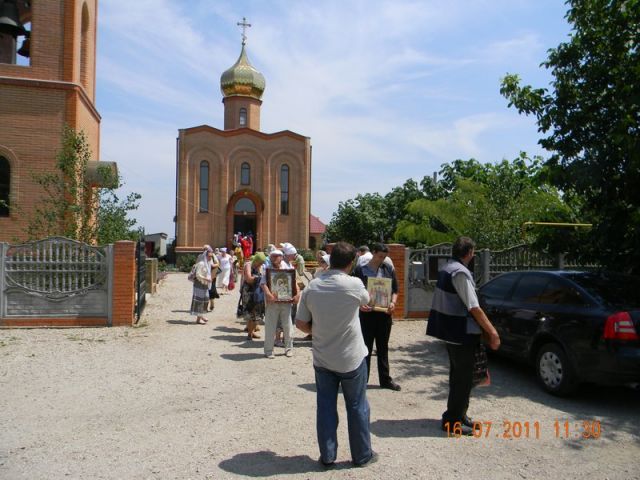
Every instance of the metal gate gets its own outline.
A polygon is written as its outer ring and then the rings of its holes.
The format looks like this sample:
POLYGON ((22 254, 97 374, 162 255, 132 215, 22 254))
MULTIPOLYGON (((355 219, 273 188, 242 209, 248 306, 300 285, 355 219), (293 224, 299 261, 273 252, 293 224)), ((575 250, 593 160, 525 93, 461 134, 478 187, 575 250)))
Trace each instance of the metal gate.
POLYGON ((431 307, 433 292, 437 278, 438 269, 451 257, 452 243, 443 243, 423 249, 413 249, 409 250, 408 259, 408 278, 406 284, 406 311, 405 315, 407 318, 416 317, 422 317, 426 316, 431 307))
POLYGON ((137 324, 146 303, 147 284, 146 283, 146 267, 145 242, 141 241, 137 243, 136 254, 136 287, 135 318, 136 318, 135 323, 137 324))
MULTIPOLYGON (((567 260, 565 254, 559 254, 553 255, 533 250, 529 245, 521 244, 504 250, 492 251, 485 249, 476 251, 476 255, 468 268, 473 274, 476 285, 479 287, 501 273, 510 271, 539 269, 548 270, 569 268, 583 270, 598 269, 599 265, 578 263, 574 260, 567 260)), ((452 244, 444 243, 421 249, 409 250, 408 258, 407 298, 405 316, 410 317, 425 317, 430 309, 438 272, 451 256, 452 244)))

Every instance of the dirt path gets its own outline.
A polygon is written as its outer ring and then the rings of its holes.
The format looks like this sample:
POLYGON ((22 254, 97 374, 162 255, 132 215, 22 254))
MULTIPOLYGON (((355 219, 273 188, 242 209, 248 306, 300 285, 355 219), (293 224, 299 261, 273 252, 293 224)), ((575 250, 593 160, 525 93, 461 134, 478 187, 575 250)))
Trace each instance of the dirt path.
POLYGON ((639 393, 624 389, 584 388, 575 399, 557 399, 540 391, 528 369, 497 358, 491 362, 493 386, 475 391, 469 412, 477 419, 493 423, 489 437, 449 439, 439 429, 439 420, 447 398, 447 357, 442 345, 424 336, 424 322, 397 322, 391 334, 391 373, 404 389, 400 393, 369 387, 374 450, 380 453, 380 462, 366 469, 350 468, 345 414, 340 415, 338 468, 325 473, 318 468, 315 429, 315 389, 309 342, 297 341, 294 358, 286 358, 277 348, 275 361, 263 358, 261 340, 248 343, 234 314, 237 293, 220 299, 206 327, 193 324, 189 315, 190 285, 185 274, 171 274, 149 300, 139 328, 23 330, 0 330, 0 479, 216 479, 252 477, 364 479, 453 478, 597 478, 621 479, 640 478, 639 393), (603 429, 600 439, 574 439, 574 423, 599 419, 603 429), (503 439, 503 421, 530 423, 529 438, 503 439), (555 438, 554 420, 571 422, 570 439, 555 438), (539 422, 540 439, 535 438, 533 422, 539 422))

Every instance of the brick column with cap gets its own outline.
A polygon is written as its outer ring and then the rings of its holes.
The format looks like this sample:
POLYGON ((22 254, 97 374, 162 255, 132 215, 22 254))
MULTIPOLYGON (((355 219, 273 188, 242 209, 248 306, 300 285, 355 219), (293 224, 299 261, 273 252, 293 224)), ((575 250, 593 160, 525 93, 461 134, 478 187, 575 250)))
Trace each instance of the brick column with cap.
POLYGON ((134 319, 135 287, 135 280, 136 264, 135 251, 136 243, 131 241, 119 241, 114 244, 113 255, 113 286, 112 309, 112 326, 131 326, 134 319))

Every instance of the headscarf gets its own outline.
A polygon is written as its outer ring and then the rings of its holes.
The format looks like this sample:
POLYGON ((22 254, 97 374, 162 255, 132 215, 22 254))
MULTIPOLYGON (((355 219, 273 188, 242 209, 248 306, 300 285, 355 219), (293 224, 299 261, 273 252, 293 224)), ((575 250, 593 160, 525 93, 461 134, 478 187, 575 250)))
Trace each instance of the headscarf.
POLYGON ((197 261, 199 262, 203 262, 205 265, 207 269, 208 275, 210 278, 211 274, 211 263, 207 257, 208 253, 213 253, 213 249, 208 245, 204 245, 204 249, 202 253, 198 256, 197 261))
POLYGON ((252 264, 260 262, 261 263, 265 263, 267 258, 265 254, 262 252, 257 252, 254 256, 252 260, 252 264))

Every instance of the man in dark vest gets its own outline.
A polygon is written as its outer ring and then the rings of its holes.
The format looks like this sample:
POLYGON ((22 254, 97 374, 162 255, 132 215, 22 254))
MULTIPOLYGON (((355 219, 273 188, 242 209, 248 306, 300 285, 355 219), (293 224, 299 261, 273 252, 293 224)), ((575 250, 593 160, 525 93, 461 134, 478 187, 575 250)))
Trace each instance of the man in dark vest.
POLYGON ((439 271, 427 328, 427 334, 445 341, 450 363, 449 392, 447 408, 442 417, 442 429, 449 432, 456 431, 466 435, 473 435, 473 420, 467 416, 470 395, 473 384, 473 371, 476 351, 483 331, 488 339, 488 344, 491 349, 498 350, 500 343, 499 335, 479 305, 473 278, 468 266, 475 254, 475 243, 468 237, 458 237, 452 247, 452 259, 439 271))

